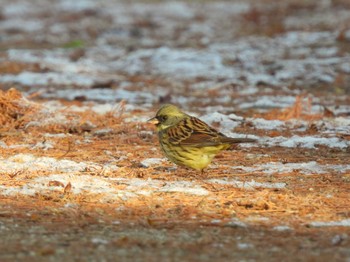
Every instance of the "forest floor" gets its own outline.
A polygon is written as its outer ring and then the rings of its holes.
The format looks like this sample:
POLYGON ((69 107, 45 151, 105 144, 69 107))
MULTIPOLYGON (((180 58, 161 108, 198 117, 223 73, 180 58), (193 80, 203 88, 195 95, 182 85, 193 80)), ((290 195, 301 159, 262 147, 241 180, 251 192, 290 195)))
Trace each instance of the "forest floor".
POLYGON ((346 0, 322 1, 202 1, 195 3, 188 1, 65 1, 33 0, 31 4, 23 0, 5 0, 0 3, 0 203, 0 261, 115 261, 282 261, 350 261, 350 4, 346 0), (170 163, 161 153, 154 126, 146 122, 163 103, 173 103, 231 137, 249 137, 257 139, 257 143, 240 145, 218 155, 203 174, 170 163))

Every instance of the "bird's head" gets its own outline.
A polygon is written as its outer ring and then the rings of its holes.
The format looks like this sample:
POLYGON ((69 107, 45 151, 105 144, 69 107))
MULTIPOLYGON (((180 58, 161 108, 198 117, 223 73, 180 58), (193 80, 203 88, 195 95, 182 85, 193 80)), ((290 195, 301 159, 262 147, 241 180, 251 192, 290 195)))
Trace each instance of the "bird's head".
POLYGON ((184 113, 177 107, 173 105, 169 104, 165 104, 157 112, 155 117, 148 120, 148 122, 156 125, 158 131, 161 131, 176 124, 185 118, 189 116, 188 115, 184 113))

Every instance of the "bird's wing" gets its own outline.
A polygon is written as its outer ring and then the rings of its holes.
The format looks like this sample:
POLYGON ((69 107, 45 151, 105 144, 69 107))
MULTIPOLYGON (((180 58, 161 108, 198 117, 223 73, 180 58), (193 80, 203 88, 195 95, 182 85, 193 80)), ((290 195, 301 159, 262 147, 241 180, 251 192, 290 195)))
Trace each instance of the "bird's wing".
POLYGON ((175 126, 171 127, 166 130, 168 138, 170 143, 177 145, 181 145, 197 147, 214 146, 221 144, 220 138, 226 137, 223 134, 218 132, 199 119, 194 117, 190 117, 184 119, 175 126))

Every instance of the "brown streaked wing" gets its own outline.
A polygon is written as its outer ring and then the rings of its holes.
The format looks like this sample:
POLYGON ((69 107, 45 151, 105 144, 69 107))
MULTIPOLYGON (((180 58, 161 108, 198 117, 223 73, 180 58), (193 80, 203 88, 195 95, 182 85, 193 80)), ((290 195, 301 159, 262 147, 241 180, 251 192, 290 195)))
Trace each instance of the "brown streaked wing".
POLYGON ((187 118, 180 122, 175 126, 168 129, 167 134, 169 138, 169 142, 174 144, 198 147, 213 146, 221 144, 220 138, 225 137, 224 135, 218 132, 212 128, 202 121, 194 117, 190 117, 192 118, 187 118))

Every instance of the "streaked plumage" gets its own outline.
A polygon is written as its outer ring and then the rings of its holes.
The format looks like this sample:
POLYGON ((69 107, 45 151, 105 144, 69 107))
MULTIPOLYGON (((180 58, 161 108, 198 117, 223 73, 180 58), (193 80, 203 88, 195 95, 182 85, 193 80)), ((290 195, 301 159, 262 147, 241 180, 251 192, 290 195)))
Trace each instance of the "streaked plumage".
POLYGON ((239 143, 252 142, 256 141, 254 139, 244 138, 231 138, 224 135, 197 118, 189 115, 183 112, 177 107, 173 105, 166 104, 159 109, 155 117, 148 121, 156 125, 158 133, 159 140, 162 150, 168 159, 176 164, 192 168, 196 170, 201 171, 209 165, 216 154, 221 151, 230 148, 232 144, 239 143))

